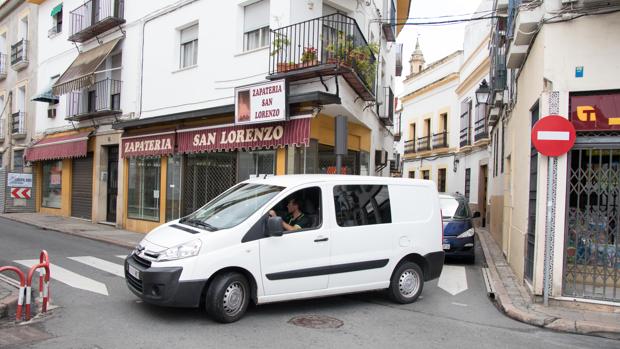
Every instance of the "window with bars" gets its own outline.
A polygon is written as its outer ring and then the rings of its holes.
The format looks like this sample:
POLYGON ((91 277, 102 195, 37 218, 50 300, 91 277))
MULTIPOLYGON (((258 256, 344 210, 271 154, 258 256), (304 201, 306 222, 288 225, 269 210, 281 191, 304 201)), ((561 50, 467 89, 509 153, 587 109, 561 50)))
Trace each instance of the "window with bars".
POLYGON ((416 178, 415 175, 415 171, 409 171, 408 174, 408 178, 416 178))
POLYGON ((197 65, 198 47, 198 24, 195 24, 180 31, 180 69, 190 67, 197 65))
POLYGON ((465 197, 469 199, 470 194, 471 176, 471 169, 469 168, 468 167, 465 171, 465 182, 464 193, 465 197))
POLYGON ((270 30, 269 25, 269 11, 270 5, 269 0, 262 0, 244 7, 244 26, 243 30, 244 34, 243 41, 243 50, 248 51, 268 46, 270 30))
POLYGON ((428 170, 423 170, 422 173, 422 178, 426 180, 429 180, 430 178, 430 171, 428 170))

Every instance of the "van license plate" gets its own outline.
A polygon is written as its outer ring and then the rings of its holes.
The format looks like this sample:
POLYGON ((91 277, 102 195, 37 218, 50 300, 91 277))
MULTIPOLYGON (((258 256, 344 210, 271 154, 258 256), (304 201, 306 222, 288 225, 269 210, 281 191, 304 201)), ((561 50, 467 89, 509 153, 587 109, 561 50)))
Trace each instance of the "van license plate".
POLYGON ((450 249, 450 245, 448 242, 447 244, 443 244, 443 248, 444 250, 448 250, 450 249))
POLYGON ((140 278, 140 273, 137 269, 130 265, 128 265, 128 271, 130 275, 139 280, 140 278))

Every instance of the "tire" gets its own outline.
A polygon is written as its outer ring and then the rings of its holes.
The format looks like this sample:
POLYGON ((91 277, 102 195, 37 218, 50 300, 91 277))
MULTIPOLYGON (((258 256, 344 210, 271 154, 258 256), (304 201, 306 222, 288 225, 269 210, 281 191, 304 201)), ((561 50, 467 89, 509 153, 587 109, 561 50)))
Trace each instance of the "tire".
POLYGON ((249 284, 246 278, 242 274, 234 272, 227 272, 215 276, 215 277, 208 287, 205 297, 205 308, 208 315, 214 320, 221 323, 230 323, 239 320, 245 313, 248 306, 251 295, 249 284))
POLYGON ((388 295, 392 301, 402 304, 408 304, 416 301, 420 295, 422 291, 424 283, 424 278, 422 270, 419 265, 413 262, 406 261, 398 265, 393 274, 391 279, 390 286, 388 290, 388 295))

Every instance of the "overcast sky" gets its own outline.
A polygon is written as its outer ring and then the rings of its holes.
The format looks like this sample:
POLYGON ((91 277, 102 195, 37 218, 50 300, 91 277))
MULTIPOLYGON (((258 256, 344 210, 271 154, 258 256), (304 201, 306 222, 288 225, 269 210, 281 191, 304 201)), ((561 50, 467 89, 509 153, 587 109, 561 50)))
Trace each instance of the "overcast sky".
MULTIPOLYGON (((416 38, 419 34, 420 45, 427 65, 448 55, 454 51, 462 49, 465 23, 458 24, 435 26, 423 26, 405 25, 397 39, 397 42, 404 43, 403 50, 403 71, 401 81, 410 73, 409 61, 410 57, 415 47, 416 38)), ((408 22, 426 22, 455 19, 456 18, 435 18, 440 16, 470 14, 476 12, 481 0, 412 0, 409 18, 413 18, 408 22), (427 19, 421 17, 432 17, 427 19)), ((400 82, 397 86, 397 95, 401 90, 400 82)), ((472 16, 460 17, 463 18, 468 18, 472 16)))

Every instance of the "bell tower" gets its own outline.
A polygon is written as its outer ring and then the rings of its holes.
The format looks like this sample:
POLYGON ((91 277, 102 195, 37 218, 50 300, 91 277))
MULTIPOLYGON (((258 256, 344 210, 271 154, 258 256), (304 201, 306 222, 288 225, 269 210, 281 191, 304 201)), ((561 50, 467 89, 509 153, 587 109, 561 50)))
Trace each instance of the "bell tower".
POLYGON ((424 56, 419 44, 419 36, 416 40, 416 44, 414 52, 413 52, 409 61, 411 70, 411 75, 415 75, 419 73, 423 68, 425 63, 424 56))

